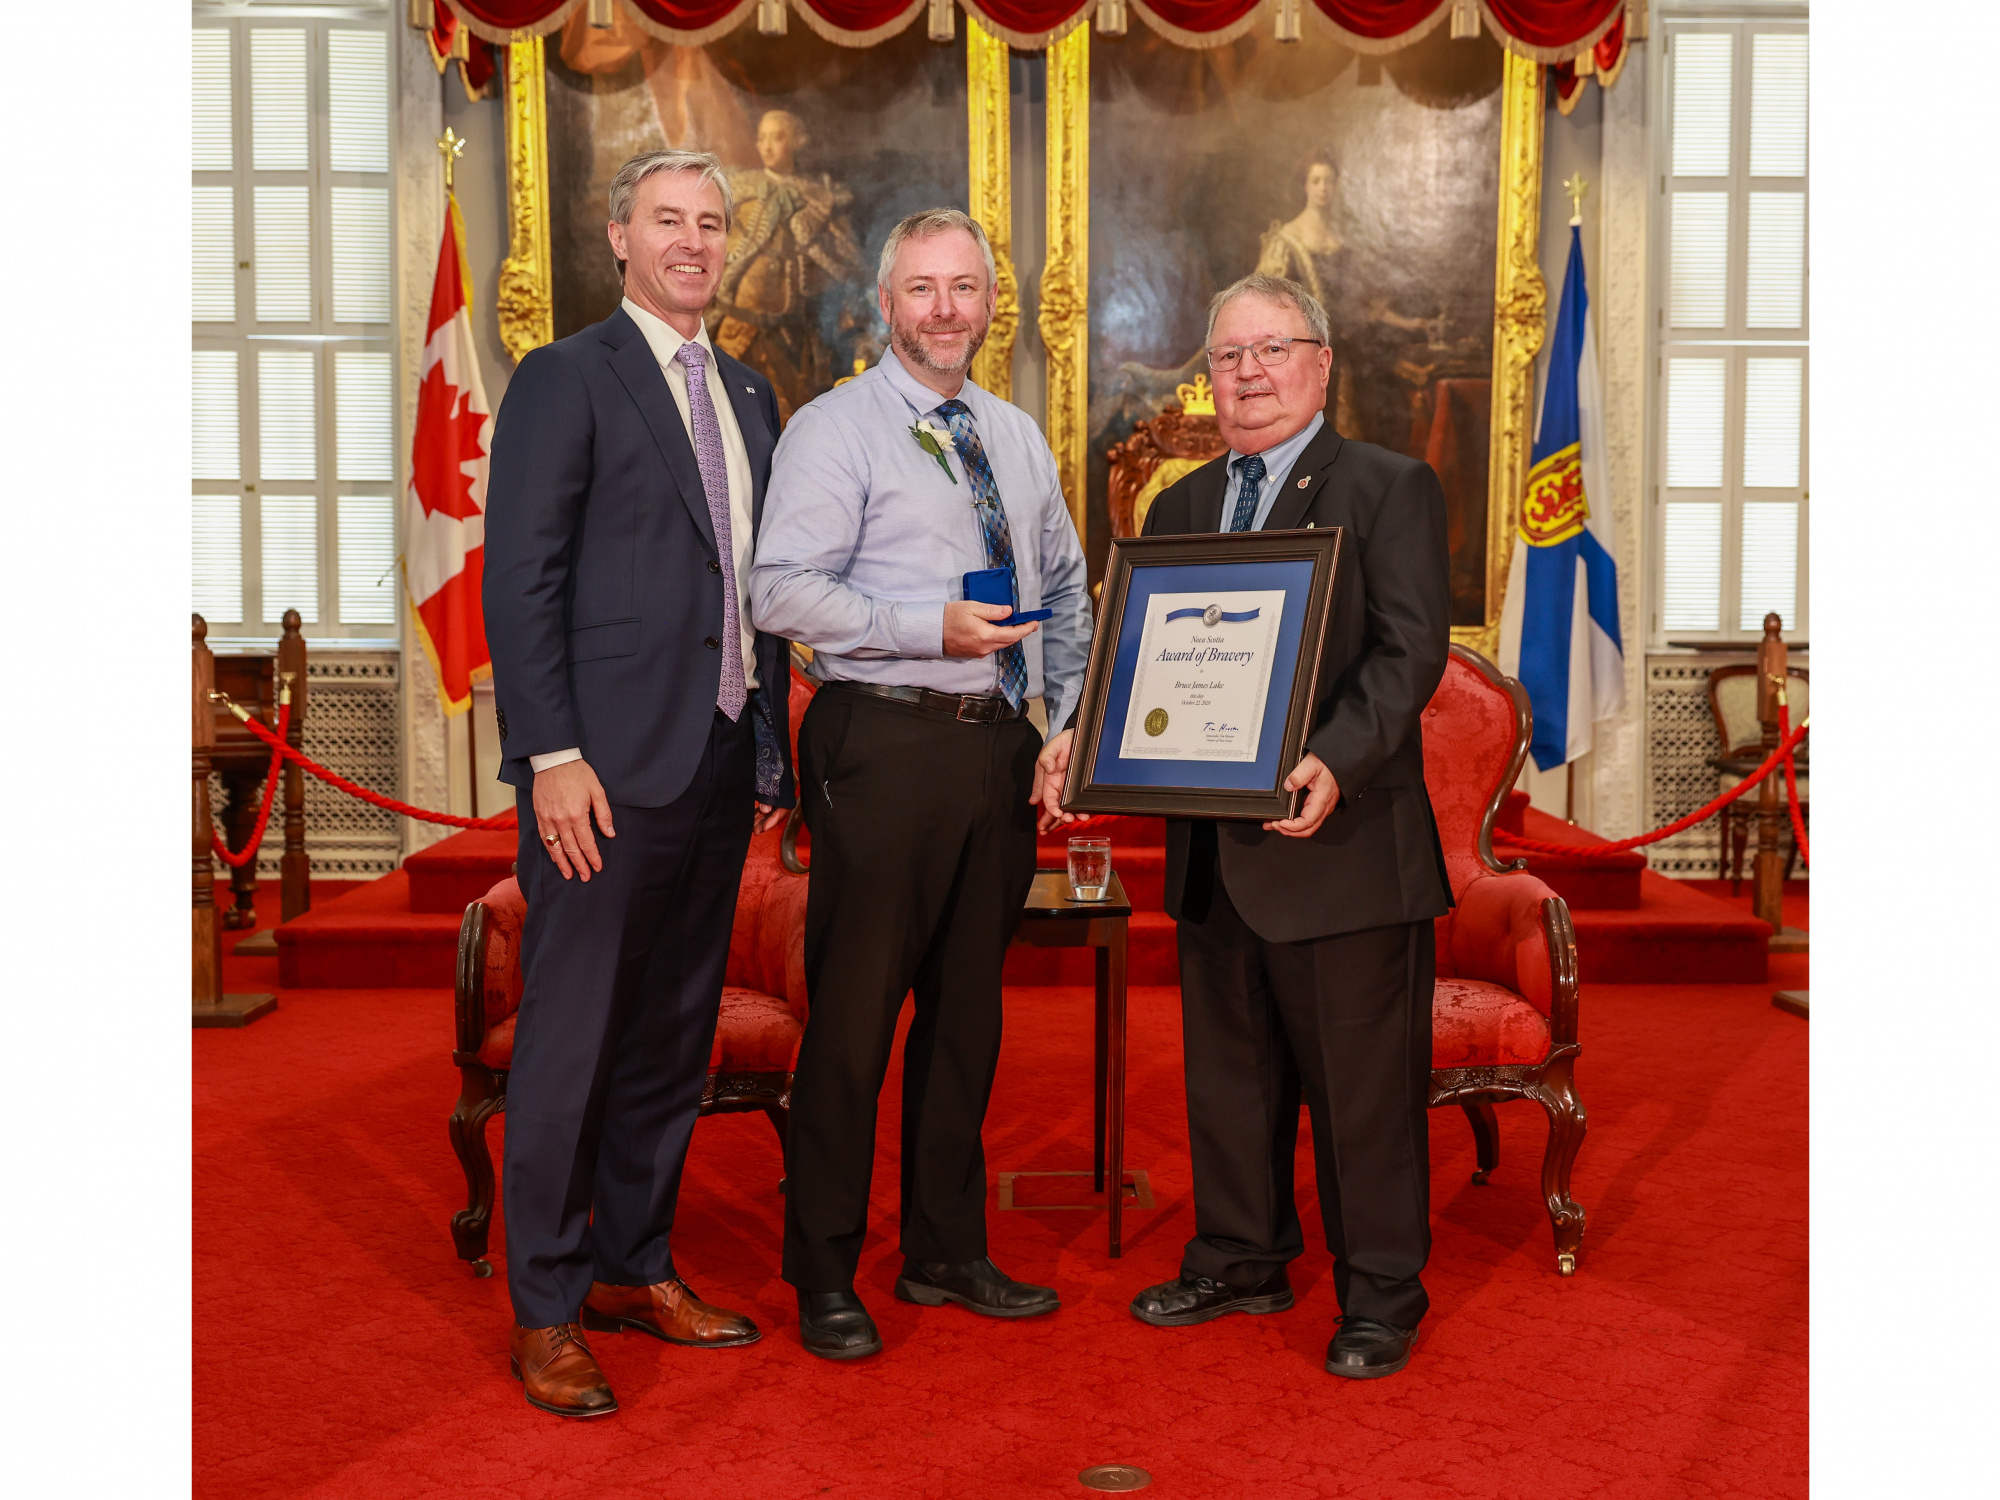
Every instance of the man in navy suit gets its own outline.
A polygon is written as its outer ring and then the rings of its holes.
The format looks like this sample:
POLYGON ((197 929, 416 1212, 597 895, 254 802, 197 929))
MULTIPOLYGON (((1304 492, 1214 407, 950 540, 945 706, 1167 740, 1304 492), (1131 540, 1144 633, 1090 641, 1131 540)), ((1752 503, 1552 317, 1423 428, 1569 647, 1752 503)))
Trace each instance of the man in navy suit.
POLYGON ((746 1345, 760 1336, 750 1319, 704 1304, 677 1274, 669 1243, 676 1198, 713 1039, 740 876, 753 828, 772 829, 792 802, 786 644, 751 627, 745 587, 779 422, 770 382, 712 346, 702 322, 723 270, 731 198, 720 162, 710 154, 666 150, 633 158, 612 181, 608 235, 625 283, 621 308, 605 321, 527 355, 515 373, 495 422, 483 591, 507 781, 518 789, 520 879, 528 905, 507 1111, 504 1194, 514 1367, 531 1405, 571 1418, 609 1414, 617 1405, 582 1331, 631 1329, 697 1348, 746 1345))

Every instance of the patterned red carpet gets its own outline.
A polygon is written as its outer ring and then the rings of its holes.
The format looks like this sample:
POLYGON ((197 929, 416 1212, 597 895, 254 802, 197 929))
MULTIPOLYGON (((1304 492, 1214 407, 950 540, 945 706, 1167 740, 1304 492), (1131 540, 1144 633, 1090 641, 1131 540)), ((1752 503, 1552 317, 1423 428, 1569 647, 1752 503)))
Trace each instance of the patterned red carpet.
MULTIPOLYGON (((1381 1383, 1342 1382, 1321 1371, 1335 1308, 1313 1203, 1294 1312, 1171 1332, 1140 1326, 1124 1310, 1135 1289, 1173 1274, 1190 1225, 1176 991, 1134 991, 1129 1162, 1148 1170, 1158 1208, 1128 1215, 1126 1256, 1108 1261, 1101 1213, 1059 1210, 994 1212, 994 1257, 1011 1273, 1059 1287, 1065 1306, 1054 1317, 1010 1325, 893 1301, 896 1081, 885 1091, 875 1229, 860 1281, 888 1341, 883 1357, 838 1367, 800 1350, 790 1291, 779 1278, 779 1151, 761 1116, 712 1117, 697 1127, 675 1244, 683 1272, 711 1300, 752 1312, 767 1336, 748 1350, 694 1352, 627 1335, 594 1337, 623 1409, 612 1419, 570 1425, 527 1408, 507 1371, 505 1280, 473 1280, 455 1258, 445 1225, 463 1190, 443 1125, 457 1088, 443 991, 286 991, 277 1013, 244 1032, 195 1032, 195 1491, 199 1496, 742 1497, 1083 1497, 1078 1470, 1116 1461, 1151 1471, 1150 1497, 1306 1497, 1804 1496, 1807 1452, 1807 1024, 1770 1007, 1770 989, 1806 985, 1804 958, 1777 958, 1766 986, 1585 986, 1580 1086, 1591 1119, 1574 1186, 1591 1217, 1577 1276, 1557 1277, 1538 1186, 1543 1126, 1532 1105, 1502 1108, 1503 1158, 1490 1187, 1471 1186, 1471 1137, 1458 1111, 1434 1113, 1433 1310, 1411 1368, 1381 1383)), ((1088 1166, 1088 994, 1077 989, 1011 990, 1006 1044, 987 1133, 990 1173, 1088 1166)), ((274 986, 275 961, 231 961, 230 989, 274 986)), ((1040 1201, 1077 1201, 1057 1177, 1040 1201)))

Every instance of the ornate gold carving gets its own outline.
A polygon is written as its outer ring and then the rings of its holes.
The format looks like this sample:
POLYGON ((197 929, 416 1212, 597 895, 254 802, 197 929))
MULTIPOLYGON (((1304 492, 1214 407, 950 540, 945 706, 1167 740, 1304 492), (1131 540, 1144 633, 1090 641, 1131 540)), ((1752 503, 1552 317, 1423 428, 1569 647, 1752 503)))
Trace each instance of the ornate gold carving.
POLYGON ((1543 343, 1547 294, 1538 259, 1543 138, 1543 65, 1509 51, 1505 55, 1502 107, 1499 216, 1495 289, 1485 624, 1453 629, 1453 640, 1493 657, 1498 655, 1499 625, 1532 443, 1532 407, 1536 358, 1543 343))
POLYGON ((507 166, 509 193, 509 254, 502 265, 495 304, 504 346, 517 363, 530 350, 553 339, 553 324, 543 38, 517 31, 507 48, 505 101, 507 166))
POLYGON ((1040 286, 1039 330, 1046 350, 1047 396, 1045 431, 1057 462, 1059 478, 1080 538, 1087 539, 1088 329, 1089 27, 1079 26, 1053 45, 1047 52, 1047 255, 1040 286))
POLYGON ((998 295, 989 333, 971 368, 973 381, 1003 399, 1012 400, 1011 367, 1019 320, 1018 283, 1011 255, 1011 164, 1009 48, 968 11, 966 24, 969 142, 969 211, 985 229, 995 257, 998 295))
POLYGON ((1179 384, 1176 388, 1176 393, 1181 403, 1183 412, 1187 416, 1215 416, 1214 394, 1208 375, 1198 372, 1192 382, 1179 384))

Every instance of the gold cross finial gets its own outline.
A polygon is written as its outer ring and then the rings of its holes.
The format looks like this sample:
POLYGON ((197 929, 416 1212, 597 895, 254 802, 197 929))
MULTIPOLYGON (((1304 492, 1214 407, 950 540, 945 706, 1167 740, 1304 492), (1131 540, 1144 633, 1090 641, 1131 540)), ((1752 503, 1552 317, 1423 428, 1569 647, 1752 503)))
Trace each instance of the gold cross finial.
POLYGON ((442 137, 436 143, 436 147, 444 157, 444 173, 445 185, 448 193, 452 191, 455 162, 462 154, 466 145, 466 140, 456 135, 453 129, 448 126, 442 137))
POLYGON ((1588 190, 1588 185, 1579 170, 1564 181, 1563 188, 1573 202, 1573 215, 1571 224, 1580 224, 1582 219, 1581 210, 1582 201, 1588 190))

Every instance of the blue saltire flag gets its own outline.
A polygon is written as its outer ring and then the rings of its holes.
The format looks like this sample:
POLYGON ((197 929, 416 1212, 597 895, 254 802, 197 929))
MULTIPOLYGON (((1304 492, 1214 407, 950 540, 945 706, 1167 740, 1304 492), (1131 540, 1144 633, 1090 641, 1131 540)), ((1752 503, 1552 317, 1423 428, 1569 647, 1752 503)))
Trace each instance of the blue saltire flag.
POLYGON ((1501 667, 1524 683, 1534 712, 1531 751, 1537 768, 1546 771, 1575 759, 1592 748, 1594 723, 1622 707, 1624 681, 1616 570, 1603 432, 1602 391, 1592 330, 1579 225, 1572 220, 1570 247, 1501 620, 1501 667))

